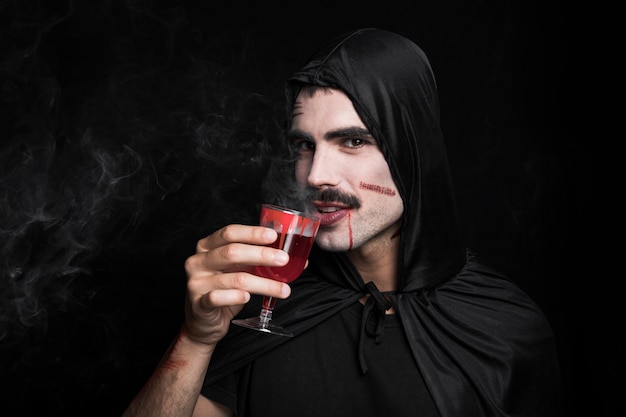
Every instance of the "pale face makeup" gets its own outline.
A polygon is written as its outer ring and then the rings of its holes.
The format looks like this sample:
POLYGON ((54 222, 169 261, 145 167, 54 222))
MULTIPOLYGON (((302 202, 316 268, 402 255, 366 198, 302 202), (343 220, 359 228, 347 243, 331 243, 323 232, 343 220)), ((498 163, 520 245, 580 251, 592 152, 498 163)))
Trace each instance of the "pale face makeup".
POLYGON ((312 96, 307 93, 300 93, 294 105, 290 138, 298 153, 296 165, 296 179, 300 187, 317 189, 321 193, 313 203, 322 215, 321 226, 315 242, 323 249, 331 251, 345 251, 359 249, 385 247, 400 228, 403 203, 394 182, 388 165, 374 137, 370 134, 358 115, 351 101, 342 91, 334 89, 318 89, 312 96))

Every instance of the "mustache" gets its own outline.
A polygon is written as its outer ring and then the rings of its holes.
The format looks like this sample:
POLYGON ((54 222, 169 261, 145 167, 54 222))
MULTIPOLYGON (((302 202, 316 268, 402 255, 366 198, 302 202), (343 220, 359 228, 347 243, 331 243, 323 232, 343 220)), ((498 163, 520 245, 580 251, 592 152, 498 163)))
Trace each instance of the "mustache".
POLYGON ((359 209, 361 206, 361 201, 357 196, 332 188, 327 188, 322 190, 312 189, 307 190, 305 198, 307 202, 316 201, 333 203, 339 203, 359 209))

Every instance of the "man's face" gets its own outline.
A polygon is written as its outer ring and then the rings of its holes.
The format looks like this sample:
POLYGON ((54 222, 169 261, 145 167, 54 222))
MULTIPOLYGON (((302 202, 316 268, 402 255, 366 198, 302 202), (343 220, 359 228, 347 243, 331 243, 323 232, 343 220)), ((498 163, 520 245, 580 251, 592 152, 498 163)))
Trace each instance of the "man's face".
POLYGON ((343 251, 366 247, 375 248, 377 244, 386 244, 400 227, 403 204, 395 185, 388 165, 375 139, 368 131, 355 110, 351 101, 342 91, 318 89, 312 97, 308 92, 300 93, 294 106, 290 139, 298 153, 296 165, 296 179, 300 187, 316 190, 313 203, 322 214, 322 222, 316 241, 321 248, 331 251, 343 251))

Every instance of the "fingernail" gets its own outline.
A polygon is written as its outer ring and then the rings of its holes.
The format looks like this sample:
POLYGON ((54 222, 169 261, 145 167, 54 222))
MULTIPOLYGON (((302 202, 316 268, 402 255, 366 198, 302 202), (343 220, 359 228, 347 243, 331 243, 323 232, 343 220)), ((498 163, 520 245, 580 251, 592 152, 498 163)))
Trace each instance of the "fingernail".
POLYGON ((267 229, 269 230, 264 231, 264 238, 269 241, 269 240, 276 239, 276 235, 274 231, 271 229, 267 229))
POLYGON ((282 288, 282 296, 287 297, 290 295, 291 289, 289 285, 285 284, 284 284, 282 288))
POLYGON ((275 253, 275 259, 279 262, 284 264, 285 262, 286 264, 289 259, 289 257, 287 253, 283 251, 279 251, 275 253))

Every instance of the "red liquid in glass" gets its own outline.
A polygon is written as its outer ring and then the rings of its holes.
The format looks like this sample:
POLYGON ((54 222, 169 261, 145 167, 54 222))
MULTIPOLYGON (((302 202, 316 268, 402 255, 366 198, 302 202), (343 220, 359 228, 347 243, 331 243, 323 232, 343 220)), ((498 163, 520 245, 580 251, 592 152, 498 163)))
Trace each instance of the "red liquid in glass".
POLYGON ((279 267, 255 266, 255 274, 264 277, 287 283, 296 279, 301 273, 303 269, 315 237, 292 234, 285 234, 279 233, 277 240, 272 244, 268 246, 286 251, 290 255, 290 260, 285 266, 279 267))

